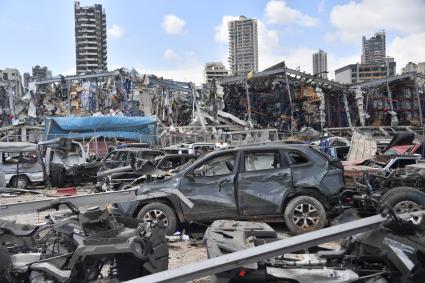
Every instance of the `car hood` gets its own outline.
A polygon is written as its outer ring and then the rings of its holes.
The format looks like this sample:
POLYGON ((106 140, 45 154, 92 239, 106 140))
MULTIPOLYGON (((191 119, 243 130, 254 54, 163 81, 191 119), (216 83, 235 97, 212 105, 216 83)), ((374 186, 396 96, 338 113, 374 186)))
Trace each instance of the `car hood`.
POLYGON ((175 175, 161 180, 155 180, 149 183, 147 183, 139 185, 137 192, 137 195, 147 194, 153 192, 160 190, 162 191, 166 190, 167 191, 178 190, 182 177, 182 175, 178 174, 175 175))

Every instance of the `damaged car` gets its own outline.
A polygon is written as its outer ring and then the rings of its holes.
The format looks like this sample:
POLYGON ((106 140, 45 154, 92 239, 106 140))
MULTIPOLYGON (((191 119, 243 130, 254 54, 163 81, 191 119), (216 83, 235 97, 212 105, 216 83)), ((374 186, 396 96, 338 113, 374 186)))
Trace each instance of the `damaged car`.
POLYGON ((137 159, 154 160, 156 157, 164 155, 164 152, 160 150, 156 150, 148 148, 142 147, 125 147, 127 148, 116 149, 112 151, 107 155, 100 161, 100 169, 101 171, 125 166, 129 166, 133 160, 137 159))
POLYGON ((343 162, 344 166, 344 176, 347 186, 354 186, 358 179, 362 178, 365 174, 376 173, 380 173, 385 175, 389 175, 393 171, 398 169, 403 168, 408 165, 416 164, 420 160, 420 156, 414 155, 411 156, 407 155, 398 156, 384 155, 377 155, 370 159, 362 160, 351 162, 343 162))
POLYGON ((179 224, 194 222, 211 222, 217 219, 273 219, 284 220, 291 233, 298 234, 322 228, 328 224, 327 212, 338 200, 338 196, 344 186, 343 177, 343 168, 341 162, 330 157, 315 147, 301 144, 266 144, 255 146, 244 146, 212 152, 168 178, 139 186, 137 201, 126 203, 114 204, 112 210, 114 214, 136 217, 145 220, 162 220, 167 227, 167 234, 174 234, 179 224))
POLYGON ((195 154, 172 154, 168 155, 155 157, 153 160, 141 159, 134 160, 130 165, 102 171, 97 174, 98 181, 103 184, 99 185, 108 189, 102 189, 102 191, 113 189, 111 190, 120 190, 126 188, 137 180, 139 184, 143 182, 150 176, 159 176, 163 177, 170 174, 175 169, 190 161, 196 160, 199 156, 195 154))
POLYGON ((5 181, 12 187, 20 189, 27 189, 30 185, 35 185, 44 181, 43 161, 39 153, 39 150, 36 144, 24 142, 0 142, 0 171, 5 174, 5 181))
POLYGON ((77 184, 92 180, 95 175, 96 168, 93 164, 88 162, 88 156, 82 144, 77 141, 65 138, 59 138, 57 139, 41 142, 38 145, 44 148, 43 150, 45 158, 46 173, 50 178, 51 185, 55 187, 62 187, 69 182, 77 184))

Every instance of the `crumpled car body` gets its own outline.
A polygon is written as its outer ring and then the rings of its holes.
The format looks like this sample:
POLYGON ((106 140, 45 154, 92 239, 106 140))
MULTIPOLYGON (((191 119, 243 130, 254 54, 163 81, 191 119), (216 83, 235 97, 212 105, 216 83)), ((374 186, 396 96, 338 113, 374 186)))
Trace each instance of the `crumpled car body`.
POLYGON ((156 178, 170 175, 173 170, 191 160, 196 160, 199 156, 195 154, 172 154, 170 155, 158 156, 152 160, 137 158, 132 161, 130 165, 120 167, 101 171, 97 174, 98 181, 108 182, 114 189, 119 188, 134 182, 136 179, 146 179, 150 177, 156 178))
POLYGON ((384 155, 376 155, 371 159, 367 159, 350 162, 343 162, 344 168, 344 178, 347 185, 355 185, 357 179, 361 178, 365 174, 381 172, 386 174, 394 170, 399 168, 403 168, 407 165, 411 164, 415 164, 421 158, 418 156, 412 156, 404 155, 400 156, 384 155))
POLYGON ((217 219, 250 219, 258 217, 281 217, 283 209, 290 196, 311 194, 319 199, 326 208, 338 200, 338 196, 344 185, 342 164, 314 147, 301 144, 264 144, 266 145, 246 146, 212 152, 206 155, 171 177, 138 186, 137 201, 126 203, 114 204, 113 213, 135 217, 143 206, 152 202, 161 202, 165 203, 173 208, 180 222, 201 221, 209 221, 217 219))

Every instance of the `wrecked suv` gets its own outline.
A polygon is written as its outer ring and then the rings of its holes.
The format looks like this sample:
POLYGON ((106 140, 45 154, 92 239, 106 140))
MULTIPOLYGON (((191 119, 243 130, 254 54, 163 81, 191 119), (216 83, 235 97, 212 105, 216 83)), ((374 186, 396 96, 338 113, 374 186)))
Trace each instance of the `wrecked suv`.
POLYGON ((213 152, 205 156, 172 177, 139 186, 137 201, 127 203, 115 204, 112 213, 140 218, 146 220, 161 220, 167 227, 167 234, 174 233, 179 223, 196 222, 211 222, 218 219, 256 219, 283 218, 290 231, 297 234, 322 228, 327 224, 327 212, 338 199, 338 195, 343 187, 343 168, 341 163, 311 146, 299 144, 274 145, 267 144, 240 147, 213 152))

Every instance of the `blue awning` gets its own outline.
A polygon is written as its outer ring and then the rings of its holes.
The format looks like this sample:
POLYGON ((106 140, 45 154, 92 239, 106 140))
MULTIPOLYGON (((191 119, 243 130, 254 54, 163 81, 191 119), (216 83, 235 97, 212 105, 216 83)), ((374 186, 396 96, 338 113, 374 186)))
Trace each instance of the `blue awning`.
POLYGON ((91 116, 89 117, 49 117, 45 119, 45 123, 44 140, 50 140, 61 137, 75 139, 90 138, 94 136, 101 137, 123 139, 144 142, 156 143, 156 128, 157 122, 155 117, 135 117, 113 116, 91 116))

